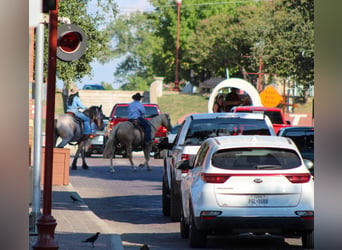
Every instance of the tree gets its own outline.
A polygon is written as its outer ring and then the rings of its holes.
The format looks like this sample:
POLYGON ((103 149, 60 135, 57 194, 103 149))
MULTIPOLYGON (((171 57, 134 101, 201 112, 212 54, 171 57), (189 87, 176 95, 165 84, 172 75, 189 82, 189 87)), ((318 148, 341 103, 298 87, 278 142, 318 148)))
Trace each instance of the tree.
POLYGON ((117 77, 117 81, 123 84, 122 89, 130 89, 149 90, 149 84, 152 80, 155 73, 152 67, 154 58, 157 58, 156 54, 158 54, 161 49, 162 40, 154 35, 155 29, 155 20, 151 19, 148 13, 136 12, 129 15, 121 15, 107 28, 113 41, 115 41, 115 45, 112 49, 112 56, 123 58, 122 62, 118 66, 115 72, 115 76, 117 77))
POLYGON ((115 17, 117 13, 117 5, 111 0, 107 1, 99 0, 92 1, 86 0, 83 1, 73 0, 67 1, 59 1, 58 17, 66 17, 70 19, 72 23, 78 25, 85 33, 88 39, 87 48, 86 53, 78 60, 70 62, 57 61, 57 77, 63 81, 66 88, 73 81, 80 80, 83 76, 91 74, 92 69, 90 64, 93 60, 106 58, 110 53, 110 46, 109 48, 110 39, 109 34, 104 30, 107 20, 115 17), (95 12, 89 13, 87 11, 88 4, 94 4, 98 6, 95 12))

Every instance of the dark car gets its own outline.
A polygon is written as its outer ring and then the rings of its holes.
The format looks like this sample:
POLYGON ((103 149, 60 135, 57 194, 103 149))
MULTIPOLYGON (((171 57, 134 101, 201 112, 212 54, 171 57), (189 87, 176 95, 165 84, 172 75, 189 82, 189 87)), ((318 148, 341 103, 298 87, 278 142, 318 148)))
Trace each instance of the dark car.
MULTIPOLYGON (((116 103, 113 107, 109 117, 109 121, 106 129, 108 135, 113 127, 119 123, 123 122, 128 121, 128 107, 130 103, 116 103)), ((160 126, 156 132, 152 147, 152 151, 155 158, 163 158, 163 149, 160 149, 158 145, 163 138, 167 137, 167 128, 160 126)), ((145 119, 148 120, 157 115, 160 115, 160 107, 156 104, 146 103, 142 103, 145 108, 146 112, 144 116, 145 119)), ((123 148, 122 151, 115 152, 115 154, 126 156, 126 152, 123 148)), ((139 151, 143 149, 140 147, 138 148, 134 148, 134 151, 139 151)))
POLYGON ((96 84, 85 84, 82 89, 85 90, 104 90, 104 87, 102 85, 96 84))
MULTIPOLYGON (((283 136, 291 138, 294 142, 298 148, 302 155, 303 159, 307 159, 313 162, 314 162, 314 127, 312 126, 296 126, 292 127, 289 127, 280 129, 277 135, 279 136, 283 136)), ((314 174, 314 169, 313 168, 309 170, 314 174)))

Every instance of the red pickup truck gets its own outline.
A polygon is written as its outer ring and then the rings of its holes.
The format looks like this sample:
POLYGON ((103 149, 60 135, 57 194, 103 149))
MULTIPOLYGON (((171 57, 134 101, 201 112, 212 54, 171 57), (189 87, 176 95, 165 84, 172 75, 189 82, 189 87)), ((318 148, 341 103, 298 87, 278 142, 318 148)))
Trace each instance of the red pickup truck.
POLYGON ((278 131, 282 128, 287 127, 292 127, 291 122, 285 119, 285 117, 280 108, 265 107, 251 106, 237 106, 232 108, 231 112, 247 112, 252 113, 250 112, 257 113, 263 113, 267 115, 270 119, 273 125, 274 130, 277 135, 278 131))
MULTIPOLYGON (((130 103, 118 103, 113 106, 113 107, 109 117, 109 121, 106 128, 107 134, 108 135, 114 126, 120 123, 128 120, 128 107, 130 103)), ((154 157, 157 158, 162 157, 160 154, 160 150, 158 146, 159 143, 162 138, 167 137, 167 130, 164 126, 160 126, 158 130, 156 131, 155 138, 153 142, 152 151, 150 151, 154 153, 154 157)), ((156 104, 152 104, 142 103, 145 108, 147 114, 143 117, 147 120, 151 119, 153 116, 161 114, 160 113, 160 109, 158 105, 156 104)), ((116 152, 116 154, 121 154, 125 156, 125 152, 121 152, 116 152)), ((142 147, 134 149, 136 151, 140 151, 142 147)))

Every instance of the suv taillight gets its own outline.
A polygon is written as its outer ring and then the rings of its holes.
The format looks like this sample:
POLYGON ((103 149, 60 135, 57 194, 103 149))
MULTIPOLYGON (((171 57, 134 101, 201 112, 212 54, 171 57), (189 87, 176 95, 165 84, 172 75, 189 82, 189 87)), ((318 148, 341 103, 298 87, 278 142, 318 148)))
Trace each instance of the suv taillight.
POLYGON ((182 154, 181 156, 181 160, 190 160, 190 155, 188 154, 182 154))
POLYGON ((226 174, 222 174, 206 173, 201 173, 201 177, 204 182, 209 183, 224 183, 230 176, 226 174))
POLYGON ((311 178, 311 174, 307 173, 303 173, 305 174, 300 174, 286 175, 286 178, 292 183, 304 183, 309 182, 309 181, 311 178))

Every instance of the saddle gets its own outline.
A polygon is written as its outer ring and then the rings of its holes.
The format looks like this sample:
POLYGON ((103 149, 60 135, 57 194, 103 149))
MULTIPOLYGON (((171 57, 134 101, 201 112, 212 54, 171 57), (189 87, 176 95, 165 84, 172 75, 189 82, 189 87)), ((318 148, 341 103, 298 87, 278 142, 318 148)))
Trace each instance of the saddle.
POLYGON ((74 121, 80 125, 81 130, 81 134, 85 133, 84 132, 84 123, 82 119, 76 116, 75 115, 73 112, 67 112, 65 113, 73 117, 74 121))
POLYGON ((138 129, 141 135, 142 141, 143 143, 144 141, 144 137, 145 139, 144 134, 145 136, 144 129, 140 124, 138 120, 129 120, 130 121, 134 128, 138 129))

